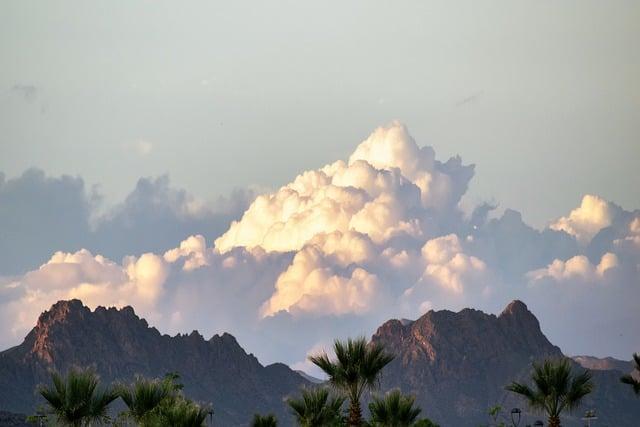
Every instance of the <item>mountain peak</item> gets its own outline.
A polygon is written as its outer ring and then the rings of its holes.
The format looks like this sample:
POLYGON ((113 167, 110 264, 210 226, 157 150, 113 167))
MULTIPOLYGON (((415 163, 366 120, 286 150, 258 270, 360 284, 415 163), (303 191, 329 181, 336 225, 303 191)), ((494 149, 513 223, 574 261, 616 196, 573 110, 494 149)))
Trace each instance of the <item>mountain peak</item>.
POLYGON ((80 300, 76 299, 72 299, 70 300, 61 300, 53 304, 50 309, 43 312, 40 316, 38 322, 46 322, 52 320, 60 320, 66 318, 67 316, 89 310, 83 304, 80 300))
POLYGON ((504 316, 515 315, 525 314, 527 315, 534 316, 529 310, 526 304, 519 300, 514 300, 509 303, 500 315, 500 317, 504 316))
POLYGON ((78 300, 59 301, 41 315, 37 323, 22 344, 0 353, 0 406, 22 411, 32 411, 39 398, 32 392, 37 384, 49 381, 49 370, 53 368, 63 372, 73 366, 94 367, 104 382, 129 381, 139 375, 151 378, 161 377, 167 372, 179 372, 187 394, 203 402, 216 402, 218 418, 222 425, 242 425, 249 411, 273 412, 284 419, 289 413, 283 399, 308 382, 285 365, 279 364, 264 367, 252 354, 247 354, 234 337, 227 333, 215 335, 207 342, 198 331, 173 336, 163 335, 136 314, 132 308, 98 307, 93 311, 78 300))

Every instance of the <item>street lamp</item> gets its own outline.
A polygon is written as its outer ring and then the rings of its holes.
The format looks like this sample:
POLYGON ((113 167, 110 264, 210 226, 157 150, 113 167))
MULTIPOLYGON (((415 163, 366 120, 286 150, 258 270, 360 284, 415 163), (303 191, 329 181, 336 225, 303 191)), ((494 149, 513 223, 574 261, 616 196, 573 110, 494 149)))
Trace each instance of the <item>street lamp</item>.
POLYGON ((513 408, 511 411, 511 417, 512 423, 514 427, 518 427, 520 422, 521 416, 521 410, 518 408, 513 408))
POLYGON ((591 423, 592 419, 594 421, 598 419, 598 418, 595 413, 595 410, 590 410, 586 411, 584 416, 582 419, 582 420, 587 422, 587 426, 590 427, 591 427, 591 423))
POLYGON ((212 419, 214 412, 212 408, 210 409, 209 409, 208 413, 210 420, 210 426, 213 427, 213 419, 212 419))

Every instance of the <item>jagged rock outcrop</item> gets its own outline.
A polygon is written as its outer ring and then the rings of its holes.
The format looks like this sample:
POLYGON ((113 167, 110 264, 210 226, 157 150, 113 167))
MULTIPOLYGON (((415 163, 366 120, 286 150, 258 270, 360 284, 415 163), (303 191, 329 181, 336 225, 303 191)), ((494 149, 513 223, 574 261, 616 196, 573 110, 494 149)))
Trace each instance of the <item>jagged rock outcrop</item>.
MULTIPOLYGON (((563 357, 561 350, 550 342, 541 331, 538 320, 521 301, 512 301, 498 317, 468 308, 456 313, 449 311, 430 311, 414 322, 391 320, 383 324, 372 337, 373 341, 383 344, 396 355, 395 360, 383 371, 382 390, 397 388, 416 396, 416 403, 423 408, 425 414, 443 426, 460 427, 488 424, 487 409, 498 403, 508 410, 517 405, 526 411, 526 405, 514 395, 505 391, 504 387, 512 381, 528 381, 533 361, 563 357)), ((592 397, 586 400, 584 409, 564 421, 564 426, 583 425, 578 419, 585 409, 596 408, 608 425, 634 426, 633 420, 640 419, 640 404, 631 393, 618 383, 619 371, 598 371, 593 373, 597 388, 592 397)), ((542 416, 526 413, 525 417, 531 423, 542 416)))
POLYGON ((50 380, 48 372, 51 367, 65 372, 70 366, 93 366, 106 384, 116 380, 130 380, 137 374, 149 377, 160 377, 169 372, 179 372, 187 395, 195 400, 214 403, 216 425, 246 425, 254 412, 274 412, 284 421, 290 417, 282 398, 290 394, 295 394, 300 387, 309 384, 306 380, 282 363, 263 367, 253 355, 248 355, 231 335, 225 333, 206 340, 196 331, 186 335, 169 336, 161 334, 136 315, 131 307, 120 309, 99 307, 93 312, 78 300, 58 302, 41 315, 35 327, 20 345, 0 353, 0 408, 29 414, 40 400, 34 392, 36 385, 50 380))

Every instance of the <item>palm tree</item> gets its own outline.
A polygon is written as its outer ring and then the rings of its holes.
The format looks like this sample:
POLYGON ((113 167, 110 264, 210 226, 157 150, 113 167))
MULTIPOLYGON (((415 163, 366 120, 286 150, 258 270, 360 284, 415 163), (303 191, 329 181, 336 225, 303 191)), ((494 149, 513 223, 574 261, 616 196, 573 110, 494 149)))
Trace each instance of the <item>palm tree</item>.
POLYGON ((138 376, 131 385, 117 385, 115 389, 128 408, 125 415, 133 420, 138 424, 142 426, 151 425, 155 423, 155 417, 157 417, 162 403, 168 398, 175 396, 176 391, 173 382, 168 380, 146 379, 138 376))
POLYGON ((302 427, 334 427, 342 424, 341 408, 345 399, 341 397, 330 397, 329 392, 326 388, 317 388, 308 390, 302 390, 302 397, 299 399, 290 399, 288 403, 298 423, 302 427))
POLYGON ((507 390, 518 394, 524 397, 531 408, 545 411, 548 416, 548 427, 560 427, 560 414, 566 409, 570 411, 578 407, 585 396, 592 392, 594 384, 591 380, 591 373, 588 369, 576 375, 572 374, 571 363, 566 359, 560 360, 546 360, 541 364, 534 364, 534 370, 531 376, 536 388, 531 388, 524 384, 514 382, 506 387, 507 390))
POLYGON ((251 427, 277 427, 277 420, 275 415, 271 414, 265 415, 255 414, 253 419, 251 423, 251 427))
POLYGON ((330 360, 326 353, 310 357, 309 360, 325 372, 329 378, 331 384, 345 393, 350 402, 348 420, 347 425, 355 427, 362 426, 362 412, 360 404, 360 400, 364 391, 374 389, 378 384, 378 379, 383 368, 393 360, 393 356, 385 352, 383 346, 373 343, 368 346, 365 337, 357 339, 349 339, 345 342, 338 340, 334 341, 335 360, 330 360))
POLYGON ((169 404, 163 406, 160 411, 160 423, 155 425, 165 425, 175 427, 200 427, 205 424, 206 418, 209 413, 209 408, 205 406, 201 406, 181 397, 176 398, 169 398, 170 402, 169 404))
MULTIPOLYGON (((633 390, 635 394, 640 396, 640 381, 632 376, 631 374, 627 374, 620 378, 621 382, 625 384, 631 385, 633 390)), ((640 354, 634 353, 633 357, 635 364, 635 369, 640 375, 640 354)))
POLYGON ((51 371, 52 386, 39 386, 38 391, 46 401, 47 405, 54 414, 59 424, 77 427, 93 422, 102 423, 108 420, 107 412, 108 406, 119 396, 116 392, 108 388, 99 388, 99 376, 91 369, 70 368, 66 377, 55 371, 51 371))
POLYGON ((420 408, 414 406, 415 397, 404 395, 398 390, 393 390, 382 398, 374 397, 372 402, 368 405, 371 415, 371 426, 376 427, 412 427, 414 423, 421 412, 420 408))

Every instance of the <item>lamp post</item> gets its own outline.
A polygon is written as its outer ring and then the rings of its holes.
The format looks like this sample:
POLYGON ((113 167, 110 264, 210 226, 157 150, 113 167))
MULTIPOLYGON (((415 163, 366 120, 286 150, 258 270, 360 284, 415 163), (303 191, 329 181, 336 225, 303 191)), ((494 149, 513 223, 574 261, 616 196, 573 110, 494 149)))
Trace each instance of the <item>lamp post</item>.
POLYGON ((511 411, 511 417, 512 423, 514 427, 518 427, 521 419, 521 410, 518 408, 513 408, 511 411))
POLYGON ((214 412, 212 408, 210 409, 209 409, 208 413, 210 420, 210 426, 213 427, 213 417, 212 419, 214 412))
POLYGON ((586 421, 588 427, 591 427, 591 423, 592 419, 594 421, 598 419, 598 418, 595 413, 595 410, 590 410, 586 411, 584 416, 581 420, 586 421))

